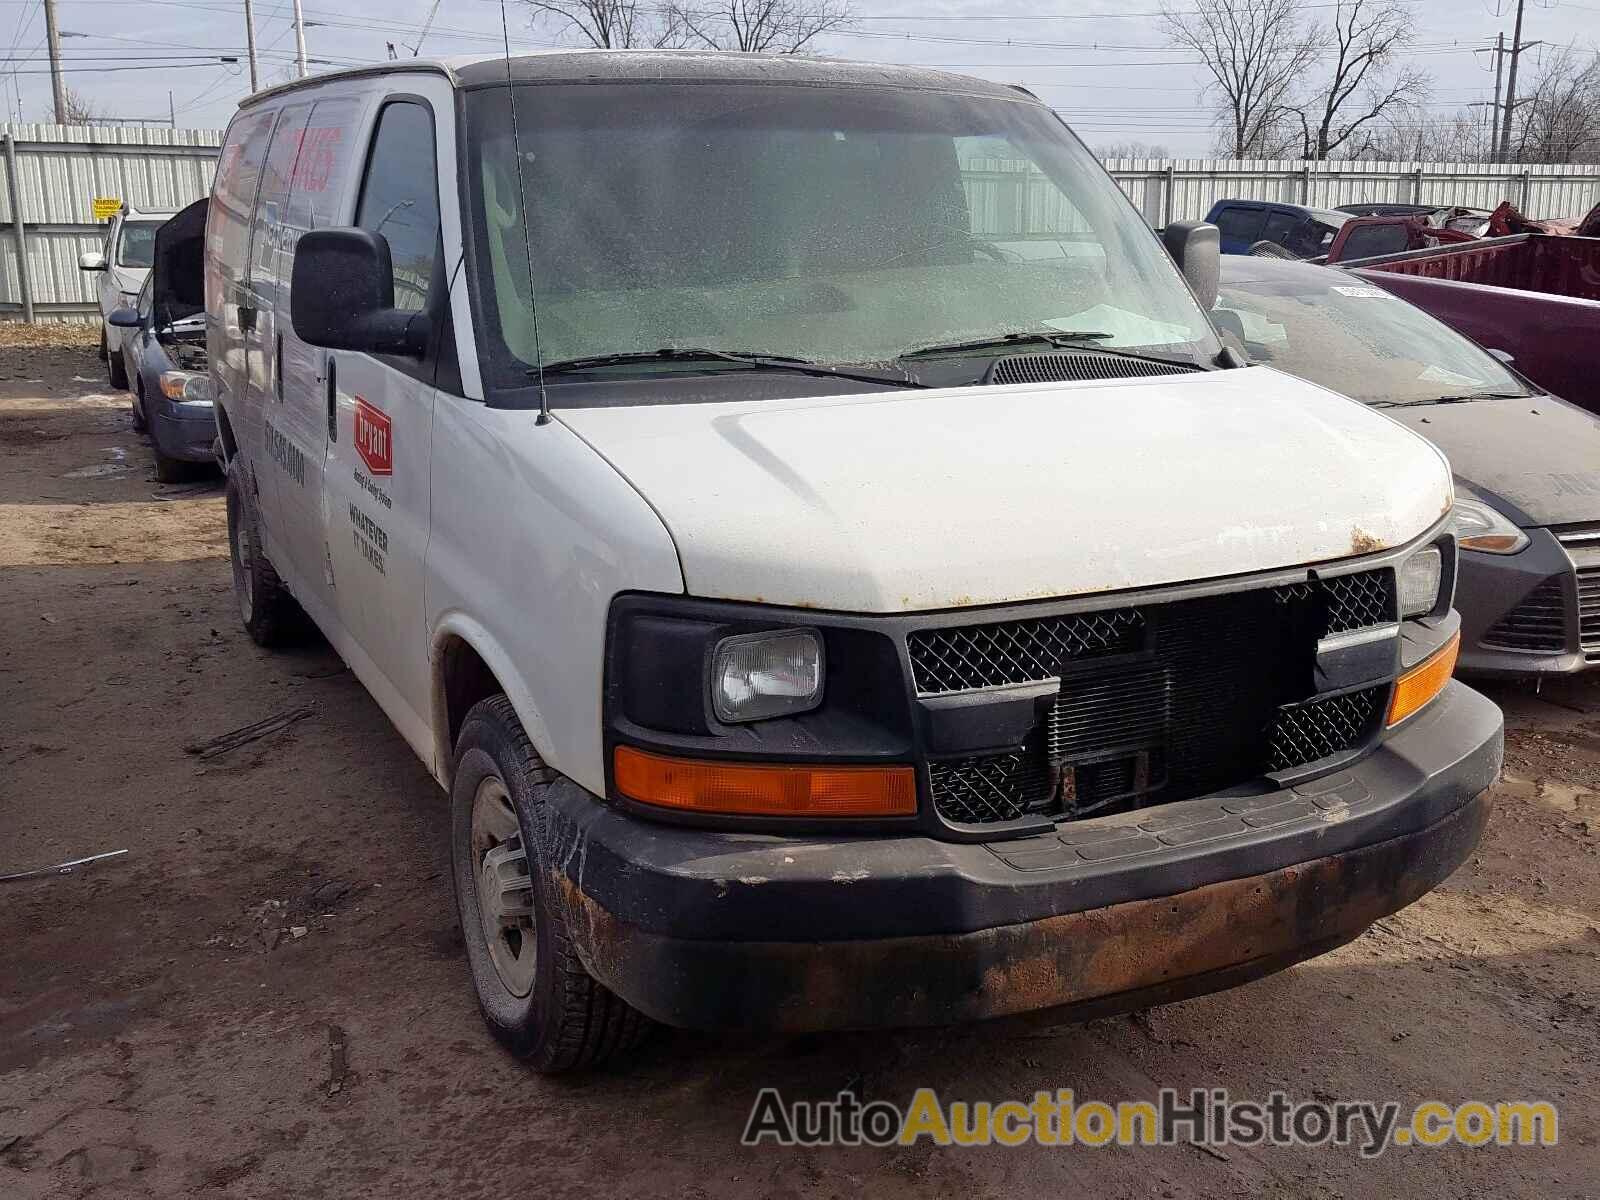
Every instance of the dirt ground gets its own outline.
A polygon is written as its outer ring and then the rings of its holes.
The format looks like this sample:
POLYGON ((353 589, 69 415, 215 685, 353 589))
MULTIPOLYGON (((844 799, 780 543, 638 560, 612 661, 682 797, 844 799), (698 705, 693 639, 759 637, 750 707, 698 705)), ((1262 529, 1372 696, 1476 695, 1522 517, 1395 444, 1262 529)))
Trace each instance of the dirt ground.
POLYGON ((1595 1196, 1600 1187, 1600 678, 1489 690, 1509 715, 1507 774, 1486 844, 1446 886, 1339 951, 1233 992, 1076 1027, 1038 1020, 922 1032, 762 1040, 662 1033, 634 1060, 581 1080, 544 1081, 502 1053, 482 1029, 468 987, 446 868, 444 798, 364 691, 325 647, 270 655, 246 640, 233 607, 218 486, 163 487, 91 348, 26 347, 0 341, 0 872, 126 847, 127 856, 69 876, 0 884, 0 1197, 42 1197, 626 1196, 1003 1196, 1192 1197, 1595 1196), (1010 1098, 1070 1086, 1080 1099, 1152 1099, 1159 1087, 1227 1087, 1234 1097, 1446 1099, 1551 1098, 1562 1110, 1559 1148, 1395 1149, 1373 1164, 1350 1150, 1049 1149, 743 1149, 738 1137, 758 1089, 769 1084, 806 1098, 844 1089, 903 1103, 923 1084, 950 1098, 1010 1098), (185 747, 302 705, 315 711, 277 734, 205 760, 185 747))

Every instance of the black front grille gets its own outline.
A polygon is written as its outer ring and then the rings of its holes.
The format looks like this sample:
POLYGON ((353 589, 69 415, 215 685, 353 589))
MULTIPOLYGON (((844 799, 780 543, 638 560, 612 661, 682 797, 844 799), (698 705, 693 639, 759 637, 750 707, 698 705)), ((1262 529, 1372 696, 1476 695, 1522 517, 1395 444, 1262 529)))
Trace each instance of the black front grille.
MULTIPOLYGON (((1110 610, 943 629, 912 631, 907 640, 917 692, 926 695, 1040 681, 1060 676, 1067 664, 1094 657, 1133 652, 1144 646, 1146 634, 1144 609, 1124 608, 1110 610)), ((1270 593, 1284 604, 1302 602, 1326 604, 1326 633, 1338 633, 1393 622, 1396 615, 1393 570, 1383 568, 1281 586, 1270 593)))
POLYGON ((1328 608, 1327 632, 1331 634, 1352 631, 1397 621, 1394 576, 1392 570, 1380 569, 1324 578, 1280 587, 1277 592, 1280 597, 1301 599, 1314 596, 1320 589, 1328 608))
POLYGON ((1058 676, 1064 663, 1102 655, 1124 653, 1138 649, 1144 642, 1144 620, 1136 608, 931 631, 914 631, 907 640, 917 691, 926 694, 953 692, 1009 684, 1034 682, 1058 676))
POLYGON ((1287 771, 1345 751, 1364 742, 1375 732, 1389 694, 1389 684, 1331 697, 1321 698, 1282 709, 1272 728, 1268 767, 1272 771, 1287 771))
POLYGON ((1017 753, 933 763, 930 772, 934 805, 947 820, 967 824, 1012 820, 1034 811, 1072 819, 1114 807, 1139 807, 1190 798, 1356 749, 1374 736, 1389 686, 1313 701, 1317 641, 1325 635, 1394 621, 1393 573, 1384 569, 1329 580, 1075 615, 912 632, 909 645, 918 691, 931 694, 1058 678, 1061 690, 1049 708, 1042 740, 1017 753))
POLYGON ((1043 806, 1050 799, 1051 779, 1046 761, 1036 753, 1015 753, 1005 755, 959 759, 934 763, 931 768, 932 787, 941 813, 950 821, 966 824, 982 824, 1014 820, 1043 806))
POLYGON ((1581 643, 1586 652, 1600 652, 1600 566, 1579 569, 1577 576, 1581 643))
MULTIPOLYGON (((1566 604, 1564 582, 1562 576, 1553 576, 1540 583, 1520 602, 1491 626, 1481 639, 1483 645, 1521 651, 1558 653, 1566 648, 1566 604)), ((1597 607, 1600 607, 1600 596, 1596 596, 1597 607)))
POLYGON ((1007 356, 996 360, 991 368, 987 382, 997 384, 1086 381, 1119 378, 1154 377, 1197 372, 1199 368, 1178 363, 1155 362, 1096 353, 1095 352, 1062 352, 1007 356))

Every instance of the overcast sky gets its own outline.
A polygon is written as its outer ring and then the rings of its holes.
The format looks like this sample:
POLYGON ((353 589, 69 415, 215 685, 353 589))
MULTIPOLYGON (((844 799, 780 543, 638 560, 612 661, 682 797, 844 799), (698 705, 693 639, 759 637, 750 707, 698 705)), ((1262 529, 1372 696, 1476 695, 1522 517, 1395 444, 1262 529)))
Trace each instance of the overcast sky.
MULTIPOLYGON (((1160 0, 1094 0, 1074 6, 1037 0, 917 0, 854 0, 858 20, 852 33, 826 36, 814 43, 816 51, 844 57, 934 65, 1027 86, 1061 111, 1091 146, 1134 140, 1161 144, 1180 157, 1209 154, 1213 138, 1200 94, 1203 76, 1188 54, 1167 49, 1154 16, 1160 0)), ((222 127, 248 88, 242 0, 57 0, 69 84, 88 100, 97 114, 167 118, 170 93, 180 126, 222 127), (238 65, 219 65, 218 55, 238 55, 238 65)), ((1489 99, 1493 87, 1493 56, 1478 52, 1503 31, 1509 43, 1515 1, 1489 0, 1412 0, 1421 32, 1413 53, 1437 77, 1430 117, 1448 116, 1470 101, 1489 99)), ((312 71, 387 58, 386 41, 409 56, 432 0, 304 0, 312 71)), ((24 120, 48 120, 51 104, 41 0, 0 0, 0 84, 6 116, 15 120, 19 99, 24 120)), ((422 49, 427 56, 499 51, 499 0, 444 0, 422 49)), ((1600 42, 1600 0, 1529 0, 1523 38, 1556 44, 1600 42)), ((287 78, 293 73, 294 43, 290 0, 256 0, 256 31, 263 83, 287 78)), ((506 0, 514 51, 550 46, 563 41, 554 23, 533 24, 522 0, 506 0)), ((1534 71, 1540 48, 1525 53, 1523 71, 1534 71)))

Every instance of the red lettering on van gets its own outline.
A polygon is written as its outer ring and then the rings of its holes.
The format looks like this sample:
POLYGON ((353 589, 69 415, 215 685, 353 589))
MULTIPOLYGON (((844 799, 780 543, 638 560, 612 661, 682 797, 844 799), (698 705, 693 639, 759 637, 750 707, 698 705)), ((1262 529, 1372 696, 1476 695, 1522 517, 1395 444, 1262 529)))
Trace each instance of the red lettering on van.
POLYGON ((355 449, 373 476, 391 476, 393 467, 392 456, 392 423, 388 415, 357 396, 354 417, 354 441, 355 449))

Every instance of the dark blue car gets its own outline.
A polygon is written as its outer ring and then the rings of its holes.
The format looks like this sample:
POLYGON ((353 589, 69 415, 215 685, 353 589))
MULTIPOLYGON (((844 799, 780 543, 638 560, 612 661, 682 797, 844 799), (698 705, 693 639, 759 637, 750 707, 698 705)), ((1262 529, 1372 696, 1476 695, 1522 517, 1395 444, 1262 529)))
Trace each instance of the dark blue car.
POLYGON ((1339 228, 1352 217, 1347 213, 1270 201, 1225 199, 1215 202, 1205 220, 1218 226, 1221 237, 1221 249, 1224 254, 1249 254, 1253 245, 1261 241, 1274 243, 1298 258, 1309 258, 1325 253, 1339 228))

